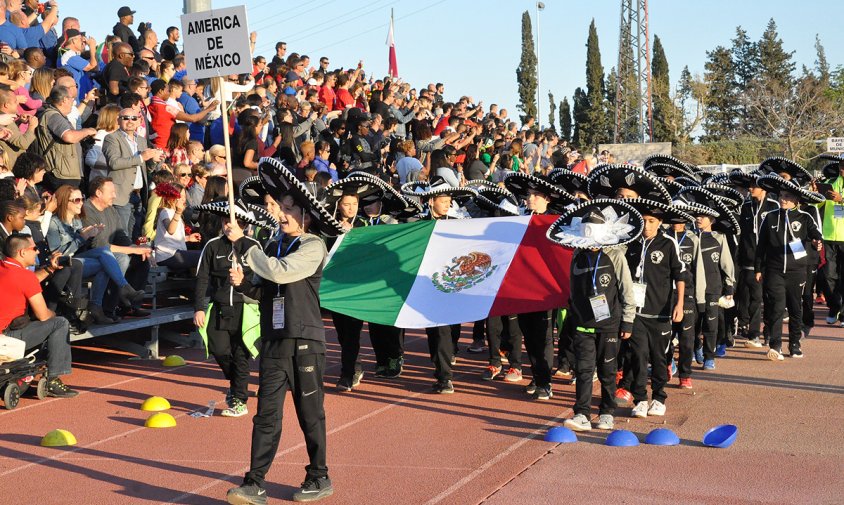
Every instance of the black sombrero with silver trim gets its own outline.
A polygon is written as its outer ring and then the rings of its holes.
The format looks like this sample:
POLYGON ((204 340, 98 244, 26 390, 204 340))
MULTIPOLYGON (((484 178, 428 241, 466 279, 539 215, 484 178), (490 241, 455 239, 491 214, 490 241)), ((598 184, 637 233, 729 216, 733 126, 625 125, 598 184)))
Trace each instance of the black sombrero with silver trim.
POLYGON ((241 200, 246 203, 258 205, 264 205, 264 197, 267 193, 267 192, 263 185, 259 176, 255 175, 247 178, 242 181, 238 188, 238 195, 241 200))
MULTIPOLYGON (((249 224, 274 231, 279 227, 278 223, 274 217, 263 207, 258 205, 247 203, 241 200, 235 202, 235 214, 236 218, 249 224)), ((196 210, 226 217, 230 216, 228 199, 224 201, 210 202, 197 206, 196 210)))
POLYGON ((642 233, 644 226, 644 222, 637 210, 624 200, 610 199, 596 199, 575 206, 567 210, 549 227, 546 236, 551 241, 567 247, 580 249, 609 248, 621 246, 636 240, 642 233))
POLYGON ((605 164, 597 167, 591 172, 588 178, 588 191, 591 198, 615 198, 618 188, 625 188, 635 191, 639 198, 645 198, 670 204, 671 196, 667 190, 660 182, 657 176, 644 170, 643 168, 627 164, 605 164))
POLYGON ((794 183, 783 178, 776 174, 769 174, 758 178, 757 183, 760 188, 772 193, 779 194, 782 192, 787 192, 795 195, 802 204, 815 204, 825 202, 825 197, 819 193, 810 191, 801 187, 794 183))
POLYGON ((573 196, 578 192, 588 194, 588 179, 586 175, 574 172, 566 168, 555 168, 548 174, 548 179, 551 183, 560 187, 573 196))
POLYGON ((360 207, 373 203, 382 199, 384 191, 383 187, 367 177, 360 177, 357 172, 353 172, 347 177, 325 187, 323 191, 326 206, 330 209, 334 208, 339 200, 346 195, 358 195, 360 207))
POLYGON ((527 199, 529 190, 536 191, 549 196, 549 209, 553 212, 560 213, 566 206, 576 202, 576 197, 561 187, 554 184, 546 177, 533 175, 520 172, 514 172, 507 175, 504 180, 504 184, 507 189, 521 201, 527 199))
POLYGON ((379 177, 364 171, 354 171, 353 175, 357 177, 364 177, 370 179, 376 184, 380 185, 383 190, 382 199, 382 213, 390 215, 397 219, 405 219, 419 214, 422 210, 422 206, 417 202, 406 198, 390 184, 379 177))
POLYGON ((687 177, 695 180, 695 175, 690 165, 672 156, 666 155, 650 155, 643 161, 642 165, 645 170, 660 177, 687 177))
POLYGON ((744 200, 744 196, 737 190, 728 186, 707 181, 707 183, 702 185, 701 188, 706 189, 722 200, 729 208, 737 210, 744 200))
POLYGON ((508 215, 515 216, 523 215, 518 203, 518 199, 509 191, 496 184, 483 180, 469 180, 466 185, 476 190, 477 194, 475 198, 476 205, 487 212, 494 212, 498 211, 508 215))
POLYGON ((677 196, 679 197, 672 202, 673 207, 693 217, 700 216, 700 215, 712 217, 714 219, 719 217, 721 215, 715 210, 694 202, 685 200, 682 196, 677 196))
POLYGON ((474 198, 477 192, 473 189, 468 187, 455 187, 451 185, 441 177, 435 175, 430 182, 424 181, 415 181, 407 183, 401 186, 402 194, 409 197, 416 197, 423 203, 428 199, 436 196, 445 195, 451 196, 453 200, 462 205, 470 199, 474 198))
POLYGON ((682 189, 687 186, 673 179, 669 179, 658 177, 659 182, 663 185, 668 192, 672 198, 682 189))
POLYGON ((269 195, 278 201, 288 195, 311 216, 311 226, 318 232, 330 237, 344 233, 340 223, 333 217, 329 211, 308 189, 283 162, 273 158, 264 157, 259 160, 258 172, 263 186, 269 195))
POLYGON ((640 198, 636 199, 627 199, 623 201, 636 209, 642 216, 649 215, 659 218, 663 223, 670 224, 679 224, 693 221, 694 217, 683 210, 673 205, 668 205, 661 202, 640 198))
POLYGON ((711 192, 700 187, 686 187, 678 195, 677 200, 688 203, 694 203, 698 205, 715 211, 719 215, 716 217, 710 213, 700 212, 694 212, 694 216, 703 215, 707 215, 714 218, 713 230, 725 233, 735 234, 739 229, 739 224, 734 214, 725 203, 723 200, 711 192))
POLYGON ((802 186, 809 184, 813 178, 811 174, 805 168, 794 161, 783 157, 771 157, 762 161, 756 171, 760 175, 787 173, 792 179, 796 181, 797 185, 802 186))
POLYGON ((840 175, 841 165, 844 161, 844 157, 837 155, 825 153, 818 156, 818 160, 827 160, 829 163, 824 164, 820 171, 821 173, 821 177, 826 180, 836 178, 840 175))

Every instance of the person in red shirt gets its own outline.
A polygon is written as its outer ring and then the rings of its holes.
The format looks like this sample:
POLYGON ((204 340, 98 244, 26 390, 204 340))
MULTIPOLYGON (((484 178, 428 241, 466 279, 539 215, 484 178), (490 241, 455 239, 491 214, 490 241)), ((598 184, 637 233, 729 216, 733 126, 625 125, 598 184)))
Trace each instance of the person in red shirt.
POLYGON ((219 102, 215 99, 205 108, 194 114, 189 114, 178 108, 166 103, 170 96, 169 85, 164 81, 159 79, 152 82, 150 89, 153 97, 148 108, 151 118, 151 130, 150 139, 155 146, 161 149, 166 149, 171 129, 177 120, 193 123, 204 121, 208 114, 218 106, 219 102))
POLYGON ((337 85, 334 109, 342 110, 355 105, 355 100, 349 91, 352 84, 349 74, 345 73, 341 73, 337 78, 337 85))
POLYGON ((336 95, 334 89, 337 79, 336 74, 332 72, 326 75, 324 83, 321 87, 318 94, 318 98, 321 103, 325 104, 325 114, 335 109, 334 104, 335 106, 336 95))
POLYGON ((0 264, 0 326, 6 336, 17 338, 25 342, 27 351, 38 348, 46 348, 47 354, 48 397, 67 398, 77 396, 78 392, 71 389, 63 383, 60 377, 71 373, 71 351, 69 339, 69 323, 65 318, 56 316, 54 312, 48 308, 42 293, 40 281, 49 276, 59 267, 55 256, 52 264, 35 272, 28 270, 37 263, 38 249, 30 235, 14 233, 7 237, 3 249, 5 258, 0 264), (27 305, 37 320, 31 321, 27 311, 27 305))

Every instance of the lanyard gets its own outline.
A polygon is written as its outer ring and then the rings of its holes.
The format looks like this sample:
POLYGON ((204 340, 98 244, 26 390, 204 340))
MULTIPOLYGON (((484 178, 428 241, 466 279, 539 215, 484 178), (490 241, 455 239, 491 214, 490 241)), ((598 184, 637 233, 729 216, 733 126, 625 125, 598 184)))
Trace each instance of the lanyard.
POLYGON ((647 253, 648 248, 652 243, 655 237, 650 239, 642 239, 642 245, 643 249, 640 255, 640 261, 637 268, 636 277, 641 282, 643 279, 645 260, 647 253))
MULTIPOLYGON (((289 244, 284 254, 285 258, 287 256, 290 250, 293 246, 295 244, 300 240, 301 236, 298 236, 289 244)), ((281 251, 281 247, 283 241, 279 240, 277 250, 277 258, 282 258, 281 251)), ((280 289, 280 285, 277 285, 277 297, 281 297, 280 289)))
POLYGON ((597 286, 596 281, 598 268, 601 256, 603 251, 599 251, 594 264, 594 267, 590 260, 588 256, 586 258, 589 265, 593 270, 592 279, 593 295, 597 297, 597 286))
POLYGON ((678 243, 678 249, 681 248, 682 245, 684 241, 687 237, 688 236, 688 232, 684 231, 683 234, 678 243))

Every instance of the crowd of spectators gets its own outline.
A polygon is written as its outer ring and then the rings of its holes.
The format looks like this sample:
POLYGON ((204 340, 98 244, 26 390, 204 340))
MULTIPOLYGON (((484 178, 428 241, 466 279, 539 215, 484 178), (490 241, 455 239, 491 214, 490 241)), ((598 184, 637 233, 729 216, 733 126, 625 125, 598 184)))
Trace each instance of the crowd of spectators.
MULTIPOLYGON (((232 173, 236 187, 256 172, 260 157, 276 157, 287 163, 318 197, 322 188, 357 169, 369 172, 397 185, 438 175, 456 187, 476 178, 500 182, 508 171, 546 174, 555 166, 568 166, 585 174, 599 159, 581 155, 551 130, 537 131, 532 118, 516 121, 494 103, 486 107, 468 95, 447 102, 443 83, 415 87, 401 79, 368 75, 361 61, 349 68, 332 64, 328 56, 320 56, 315 67, 307 54, 289 53, 285 42, 277 42, 273 56, 253 55, 252 74, 227 76, 223 81, 195 79, 186 72, 185 55, 179 50, 180 30, 172 25, 160 36, 147 22, 135 23, 135 10, 121 6, 112 32, 99 41, 85 32, 81 19, 60 15, 57 1, 0 0, 0 247, 5 257, 0 270, 0 331, 22 335, 29 347, 45 345, 52 357, 50 391, 55 397, 75 394, 58 377, 69 372, 69 331, 84 331, 88 325, 150 315, 140 304, 150 265, 156 262, 190 275, 198 261, 202 245, 220 233, 220 218, 194 212, 199 204, 227 198, 225 134, 230 136, 232 173), (224 131, 219 100, 223 100, 230 114, 229 131, 224 131)), ((250 35, 253 52, 257 35, 250 35)))

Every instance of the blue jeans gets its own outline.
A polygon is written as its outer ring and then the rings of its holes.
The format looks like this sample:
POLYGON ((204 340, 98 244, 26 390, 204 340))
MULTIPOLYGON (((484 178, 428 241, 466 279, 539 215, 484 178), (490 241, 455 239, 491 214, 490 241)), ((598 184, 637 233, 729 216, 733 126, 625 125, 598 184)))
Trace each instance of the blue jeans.
POLYGON ((119 264, 113 253, 106 246, 85 251, 75 256, 75 259, 82 261, 83 265, 83 278, 95 277, 90 295, 90 301, 95 305, 102 306, 103 298, 107 288, 109 280, 113 281, 120 288, 127 284, 126 280, 119 264))

